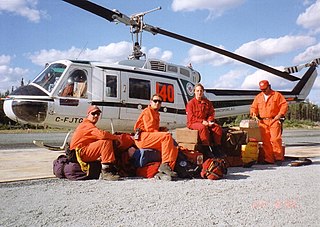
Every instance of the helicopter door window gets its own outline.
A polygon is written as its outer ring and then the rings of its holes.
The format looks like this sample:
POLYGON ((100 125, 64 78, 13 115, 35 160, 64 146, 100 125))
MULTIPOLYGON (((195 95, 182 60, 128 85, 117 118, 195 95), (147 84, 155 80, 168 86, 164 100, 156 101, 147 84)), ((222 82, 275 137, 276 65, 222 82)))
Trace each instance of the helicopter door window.
POLYGON ((151 96, 151 85, 150 81, 147 80, 137 79, 130 78, 129 81, 129 98, 132 98, 149 100, 151 96))
POLYGON ((117 77, 112 75, 106 75, 106 87, 105 94, 106 92, 106 97, 117 97, 117 77))
POLYGON ((59 94, 60 96, 65 97, 88 98, 87 97, 87 80, 86 71, 77 69, 78 70, 73 71, 64 84, 59 94))

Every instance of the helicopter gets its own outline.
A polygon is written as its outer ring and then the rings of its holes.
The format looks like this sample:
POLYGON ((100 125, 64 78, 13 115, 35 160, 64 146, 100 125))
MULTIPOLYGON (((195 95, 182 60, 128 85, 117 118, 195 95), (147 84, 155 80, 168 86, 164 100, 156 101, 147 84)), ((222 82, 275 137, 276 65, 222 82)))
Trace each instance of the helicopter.
MULTIPOLYGON (((316 67, 320 64, 320 57, 306 64, 287 68, 283 71, 271 67, 256 61, 203 42, 193 39, 144 23, 144 16, 160 8, 128 16, 117 10, 111 10, 86 0, 62 0, 105 19, 110 22, 123 24, 130 27, 130 32, 133 38, 133 52, 127 59, 114 63, 110 63, 80 60, 60 60, 49 63, 31 83, 20 87, 7 96, 4 102, 4 112, 11 119, 22 124, 41 125, 73 129, 86 118, 86 110, 89 105, 97 105, 103 111, 97 124, 99 128, 115 132, 131 132, 141 110, 148 106, 151 95, 158 92, 162 97, 163 101, 161 109, 161 125, 172 129, 186 126, 186 114, 185 107, 188 101, 194 97, 193 90, 194 86, 201 81, 201 74, 190 66, 183 66, 156 59, 149 59, 141 50, 141 39, 143 30, 154 35, 161 35, 188 43, 225 56, 288 80, 297 83, 291 91, 280 91, 285 97, 288 102, 298 102, 306 99, 317 77, 316 67), (298 72, 307 66, 305 74, 300 78, 290 74, 298 72)), ((248 113, 251 104, 254 98, 260 91, 253 90, 205 89, 205 95, 214 105, 216 113, 216 118, 235 116, 248 113)))

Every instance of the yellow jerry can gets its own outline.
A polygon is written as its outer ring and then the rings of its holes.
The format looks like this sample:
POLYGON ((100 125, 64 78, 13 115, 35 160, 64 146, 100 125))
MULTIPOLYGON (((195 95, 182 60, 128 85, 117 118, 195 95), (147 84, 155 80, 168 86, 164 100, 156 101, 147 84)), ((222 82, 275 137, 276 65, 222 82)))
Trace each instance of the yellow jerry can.
POLYGON ((242 150, 241 152, 242 156, 242 160, 244 164, 254 161, 258 161, 259 151, 258 146, 258 142, 256 141, 251 141, 246 144, 247 145, 242 145, 241 150, 242 150))

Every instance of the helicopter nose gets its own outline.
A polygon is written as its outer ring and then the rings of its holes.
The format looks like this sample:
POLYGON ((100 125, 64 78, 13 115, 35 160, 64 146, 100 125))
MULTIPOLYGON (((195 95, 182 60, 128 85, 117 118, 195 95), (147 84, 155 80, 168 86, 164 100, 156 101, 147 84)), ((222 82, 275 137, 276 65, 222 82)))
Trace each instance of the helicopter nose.
POLYGON ((48 106, 47 102, 48 96, 45 92, 38 88, 32 85, 27 85, 20 87, 14 91, 5 99, 3 108, 5 113, 7 117, 14 121, 25 124, 29 123, 34 124, 41 124, 45 119, 47 115, 48 106))
POLYGON ((12 99, 8 99, 4 101, 4 106, 3 106, 6 116, 10 118, 12 120, 21 123, 42 124, 45 119, 47 114, 48 106, 47 102, 27 101, 12 99))

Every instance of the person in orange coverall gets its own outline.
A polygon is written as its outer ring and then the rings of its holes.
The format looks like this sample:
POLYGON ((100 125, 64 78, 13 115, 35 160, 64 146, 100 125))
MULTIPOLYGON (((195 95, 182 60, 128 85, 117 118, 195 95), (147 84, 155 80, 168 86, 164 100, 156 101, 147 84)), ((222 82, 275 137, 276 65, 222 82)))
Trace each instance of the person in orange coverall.
POLYGON ((171 177, 176 177, 177 173, 173 171, 176 161, 178 153, 178 148, 174 145, 174 141, 170 133, 168 133, 166 129, 161 129, 160 124, 160 115, 159 110, 161 106, 162 100, 161 96, 158 94, 154 94, 151 99, 148 107, 143 110, 136 122, 134 128, 135 132, 140 131, 140 135, 139 138, 135 138, 135 143, 138 148, 149 148, 157 150, 161 152, 161 164, 158 170, 160 172, 154 177, 161 179, 167 180, 171 180, 171 177))
POLYGON ((95 124, 98 122, 101 111, 98 106, 89 106, 87 112, 87 117, 78 126, 75 130, 70 142, 70 149, 81 149, 80 154, 81 160, 84 162, 91 162, 101 158, 102 168, 102 178, 106 180, 119 180, 119 175, 115 174, 113 165, 115 161, 115 156, 113 146, 113 141, 120 142, 117 136, 105 131, 98 129, 95 124))
POLYGON ((255 98, 251 106, 250 113, 251 116, 256 119, 259 119, 259 126, 262 138, 265 161, 268 164, 272 164, 276 162, 277 165, 282 165, 282 161, 284 160, 284 154, 282 148, 282 127, 280 119, 284 117, 288 109, 288 105, 284 97, 278 92, 271 89, 271 86, 267 80, 263 80, 259 82, 259 86, 261 91, 255 98))
POLYGON ((221 126, 214 122, 215 118, 215 111, 212 102, 207 99, 204 95, 204 89, 203 84, 197 83, 194 88, 195 97, 189 101, 186 107, 187 117, 187 126, 189 129, 198 130, 200 140, 202 145, 209 146, 213 145, 219 149, 221 144, 222 130, 221 126), (211 132, 213 136, 213 142, 211 136, 211 132))

